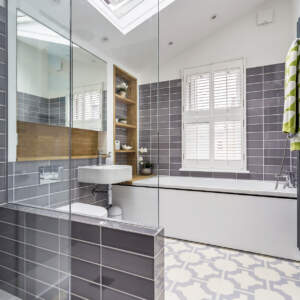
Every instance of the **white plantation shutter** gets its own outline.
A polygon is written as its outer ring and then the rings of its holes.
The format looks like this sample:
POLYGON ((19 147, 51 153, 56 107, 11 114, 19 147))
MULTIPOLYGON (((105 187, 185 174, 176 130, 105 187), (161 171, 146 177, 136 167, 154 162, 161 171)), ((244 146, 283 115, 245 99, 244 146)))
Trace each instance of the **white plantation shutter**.
POLYGON ((183 169, 206 170, 214 170, 245 171, 246 166, 245 157, 245 141, 243 88, 244 82, 244 69, 242 60, 237 60, 227 63, 215 64, 205 67, 185 71, 184 76, 183 126, 183 169))
POLYGON ((73 121, 80 121, 97 120, 101 119, 102 107, 101 108, 102 102, 102 91, 99 87, 95 89, 87 90, 82 89, 74 92, 73 99, 73 121))
POLYGON ((239 107, 241 104, 241 74, 240 69, 231 69, 223 71, 213 73, 214 87, 214 109, 223 108, 239 107))
POLYGON ((208 110, 209 108, 210 86, 210 76, 209 72, 204 74, 194 75, 190 77, 186 87, 185 108, 186 111, 191 111, 208 110))
POLYGON ((78 120, 83 120, 84 118, 84 95, 83 93, 73 94, 73 119, 77 121, 78 120))
POLYGON ((184 146, 184 150, 186 154, 185 158, 191 160, 209 159, 209 153, 210 149, 209 142, 209 123, 202 123, 198 124, 186 124, 185 129, 185 133, 187 137, 185 140, 184 146))
POLYGON ((222 122, 215 122, 215 136, 214 140, 215 144, 214 151, 215 149, 215 160, 221 160, 238 161, 242 159, 242 146, 241 125, 241 121, 224 121, 222 122))

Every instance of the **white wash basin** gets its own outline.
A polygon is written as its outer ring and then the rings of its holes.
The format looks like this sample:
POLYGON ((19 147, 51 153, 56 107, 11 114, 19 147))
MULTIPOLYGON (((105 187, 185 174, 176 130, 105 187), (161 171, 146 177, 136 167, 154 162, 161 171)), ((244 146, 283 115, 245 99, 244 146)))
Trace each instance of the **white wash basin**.
POLYGON ((95 165, 91 166, 78 167, 78 181, 83 183, 104 184, 114 184, 132 180, 132 166, 126 165, 104 165, 100 166, 95 165))

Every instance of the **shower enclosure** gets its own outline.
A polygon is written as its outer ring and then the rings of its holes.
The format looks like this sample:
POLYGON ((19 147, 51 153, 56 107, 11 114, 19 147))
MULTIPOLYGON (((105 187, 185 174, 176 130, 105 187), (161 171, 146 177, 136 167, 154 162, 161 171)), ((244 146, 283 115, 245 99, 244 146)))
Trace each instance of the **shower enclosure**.
MULTIPOLYGON (((89 299, 96 299, 108 297, 118 297, 118 293, 126 293, 141 297, 146 291, 158 299, 156 277, 145 281, 147 288, 143 290, 122 290, 122 286, 109 288, 114 281, 104 281, 114 275, 91 278, 82 274, 73 276, 82 251, 75 253, 80 245, 99 247, 99 235, 94 233, 104 229, 98 224, 119 228, 116 234, 127 230, 141 238, 147 234, 150 242, 155 244, 158 240, 158 176, 155 192, 151 194, 148 207, 132 207, 127 197, 120 198, 114 190, 112 207, 122 212, 116 216, 118 220, 107 217, 111 210, 107 185, 102 184, 96 185, 78 180, 78 167, 98 165, 102 161, 108 164, 129 165, 133 168, 132 180, 125 184, 130 185, 139 178, 142 162, 150 164, 154 174, 159 174, 159 148, 157 120, 152 120, 151 127, 144 125, 141 129, 158 142, 152 148, 145 151, 148 142, 139 140, 138 96, 144 93, 140 88, 143 79, 140 75, 139 66, 143 66, 152 74, 154 82, 158 82, 158 1, 151 1, 151 6, 142 8, 150 11, 148 19, 118 24, 112 21, 118 18, 125 21, 135 7, 124 7, 122 11, 105 1, 95 8, 93 1, 49 0, 45 1, 25 0, 9 0, 0 7, 3 21, 7 27, 7 32, 1 32, 3 40, 1 47, 8 49, 8 57, 1 57, 8 66, 7 78, 8 86, 3 82, 1 97, 1 109, 7 112, 1 121, 1 141, 6 158, 3 163, 1 200, 0 213, 0 299, 8 299, 13 295, 19 299, 89 299), (146 223, 131 212, 135 209, 150 215, 146 223), (124 98, 117 89, 121 83, 127 85, 127 93, 124 98), (74 211, 75 204, 88 205, 87 211, 74 211), (141 49, 147 49, 148 63, 143 62, 141 49), (110 11, 111 19, 101 12, 101 6, 110 11), (139 29, 139 24, 144 24, 143 35, 139 29), (120 141, 121 149, 116 147, 116 141, 120 141), (147 154, 151 149, 151 159, 147 154)), ((131 251, 153 256, 153 262, 159 245, 151 251, 138 248, 131 251)), ((102 252, 95 259, 85 258, 103 273, 98 261, 103 259, 102 252)), ((152 106, 158 108, 158 92, 151 97, 152 106)), ((121 244, 114 248, 123 249, 121 244)), ((141 0, 136 5, 144 5, 141 0)))

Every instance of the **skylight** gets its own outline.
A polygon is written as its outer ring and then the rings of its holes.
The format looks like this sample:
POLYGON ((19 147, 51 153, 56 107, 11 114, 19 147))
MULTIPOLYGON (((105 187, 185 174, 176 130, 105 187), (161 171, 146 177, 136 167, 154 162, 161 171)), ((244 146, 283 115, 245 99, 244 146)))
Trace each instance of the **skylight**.
POLYGON ((159 12, 176 0, 86 0, 94 7, 111 23, 120 31, 125 35, 144 22, 149 19, 158 12, 158 5, 159 7, 159 12))

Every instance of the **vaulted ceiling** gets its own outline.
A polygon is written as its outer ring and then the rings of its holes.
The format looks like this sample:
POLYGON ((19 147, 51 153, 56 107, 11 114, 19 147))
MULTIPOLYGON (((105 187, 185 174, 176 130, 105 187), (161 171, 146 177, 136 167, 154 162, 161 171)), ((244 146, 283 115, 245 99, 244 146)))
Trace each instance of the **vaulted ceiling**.
POLYGON ((266 1, 262 0, 177 0, 160 12, 159 17, 156 15, 133 30, 126 35, 123 34, 105 18, 92 6, 85 0, 77 0, 73 2, 73 33, 74 37, 84 41, 95 49, 109 57, 123 63, 132 69, 140 72, 148 62, 154 63, 157 61, 158 45, 158 36, 159 38, 159 49, 160 63, 163 63, 175 57, 182 52, 198 43, 205 37, 246 14, 257 9, 257 7, 266 1), (213 21, 211 17, 216 14, 217 18, 213 21), (171 47, 168 42, 174 42, 171 47))

